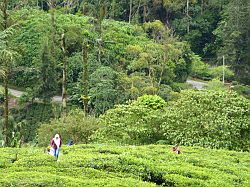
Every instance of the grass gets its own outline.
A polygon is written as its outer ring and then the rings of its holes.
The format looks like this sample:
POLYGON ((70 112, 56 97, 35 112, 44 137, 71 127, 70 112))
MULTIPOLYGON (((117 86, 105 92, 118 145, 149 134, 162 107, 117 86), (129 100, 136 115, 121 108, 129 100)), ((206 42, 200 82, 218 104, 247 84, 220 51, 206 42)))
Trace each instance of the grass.
POLYGON ((178 155, 171 152, 171 146, 161 145, 133 146, 90 145, 76 145, 69 147, 63 147, 57 163, 52 156, 45 154, 41 148, 33 148, 29 147, 20 149, 4 148, 0 148, 0 186, 81 186, 125 186, 138 186, 142 187, 165 186, 177 187, 178 186, 189 186, 234 187, 250 187, 250 153, 246 152, 239 152, 223 150, 215 150, 196 147, 181 147, 182 154, 178 155))

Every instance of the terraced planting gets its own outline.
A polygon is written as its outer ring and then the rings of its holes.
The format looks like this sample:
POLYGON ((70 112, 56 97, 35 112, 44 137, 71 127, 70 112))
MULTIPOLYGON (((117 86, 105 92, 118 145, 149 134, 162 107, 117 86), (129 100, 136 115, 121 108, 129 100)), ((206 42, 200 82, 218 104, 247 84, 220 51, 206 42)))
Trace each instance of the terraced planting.
POLYGON ((104 186, 115 187, 119 186, 134 187, 143 187, 166 186, 174 187, 185 186, 192 186, 231 187, 235 186, 250 187, 250 153, 246 152, 238 152, 222 150, 215 150, 196 147, 181 147, 182 154, 178 155, 171 152, 171 146, 159 145, 137 146, 126 146, 94 145, 77 145, 69 147, 63 147, 58 163, 52 156, 45 154, 42 148, 23 148, 19 149, 7 148, 0 148, 0 187, 13 186, 66 186, 104 186))

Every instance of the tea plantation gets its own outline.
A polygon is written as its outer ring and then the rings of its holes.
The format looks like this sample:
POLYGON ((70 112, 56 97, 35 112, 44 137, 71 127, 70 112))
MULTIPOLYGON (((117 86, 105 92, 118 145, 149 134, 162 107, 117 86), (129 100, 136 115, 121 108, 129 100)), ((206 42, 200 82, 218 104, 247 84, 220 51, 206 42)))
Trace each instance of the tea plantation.
POLYGON ((190 186, 232 187, 235 186, 250 187, 250 152, 240 152, 208 149, 197 147, 181 147, 182 154, 176 154, 171 151, 171 146, 161 145, 133 146, 90 145, 76 145, 69 147, 63 146, 58 162, 55 161, 53 157, 45 153, 43 149, 39 148, 0 148, 0 187, 13 186, 96 186, 109 186, 115 187, 120 186, 137 187, 171 186, 169 187, 190 186))

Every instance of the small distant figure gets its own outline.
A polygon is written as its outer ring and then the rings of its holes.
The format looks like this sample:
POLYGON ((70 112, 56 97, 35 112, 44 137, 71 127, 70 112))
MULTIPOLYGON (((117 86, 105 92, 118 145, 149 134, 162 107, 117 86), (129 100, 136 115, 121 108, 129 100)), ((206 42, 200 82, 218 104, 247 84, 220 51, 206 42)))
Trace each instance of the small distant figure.
POLYGON ((58 160, 60 148, 62 144, 62 141, 59 135, 60 134, 56 134, 54 138, 51 139, 50 143, 51 149, 52 147, 54 151, 54 155, 56 158, 58 160))
POLYGON ((72 139, 70 139, 67 144, 69 146, 70 146, 74 145, 74 143, 72 139))
POLYGON ((172 151, 177 154, 181 154, 181 152, 179 146, 176 145, 172 147, 172 151))

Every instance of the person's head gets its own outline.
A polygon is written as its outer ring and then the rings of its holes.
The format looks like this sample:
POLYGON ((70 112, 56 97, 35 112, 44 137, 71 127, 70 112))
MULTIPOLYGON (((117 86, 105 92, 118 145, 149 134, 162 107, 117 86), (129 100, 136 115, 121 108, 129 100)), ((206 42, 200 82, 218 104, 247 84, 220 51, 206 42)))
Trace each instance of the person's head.
POLYGON ((59 134, 56 134, 55 137, 55 139, 59 139, 60 138, 59 134))

